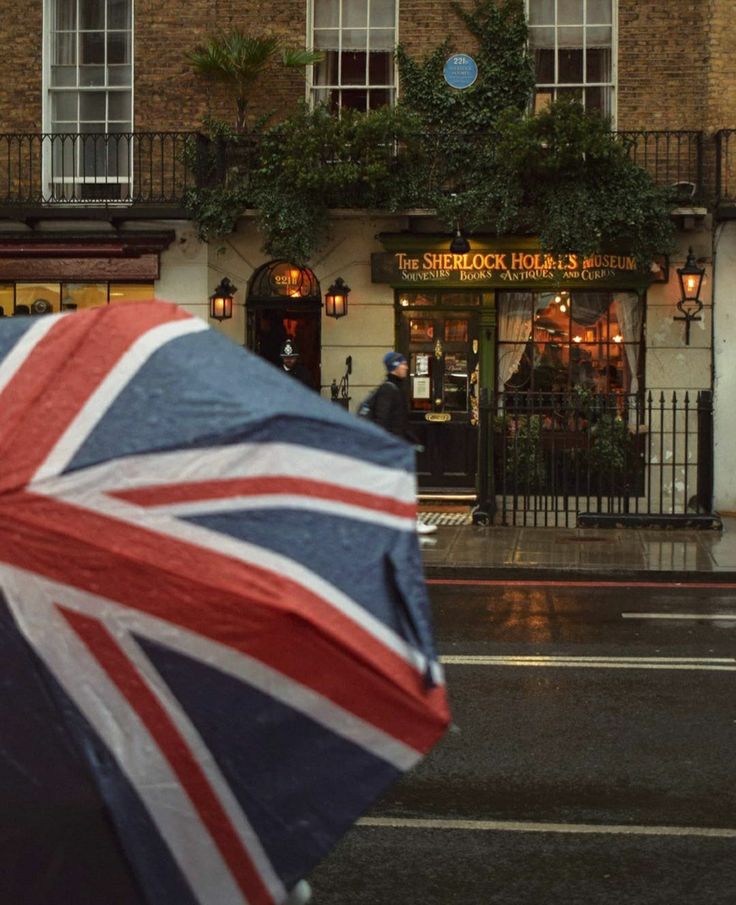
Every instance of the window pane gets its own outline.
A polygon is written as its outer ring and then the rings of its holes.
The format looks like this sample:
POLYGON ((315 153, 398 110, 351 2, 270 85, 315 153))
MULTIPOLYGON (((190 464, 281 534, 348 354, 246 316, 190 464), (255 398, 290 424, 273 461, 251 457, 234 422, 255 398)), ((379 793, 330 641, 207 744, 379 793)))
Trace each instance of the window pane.
POLYGON ((118 121, 129 121, 131 114, 131 96, 126 92, 115 92, 109 94, 109 108, 108 119, 118 121))
POLYGON ((596 26, 587 28, 585 36, 588 47, 610 47, 612 43, 612 28, 609 26, 596 26))
POLYGON ((394 29, 372 29, 369 33, 370 48, 373 50, 387 50, 393 52, 395 44, 394 29))
POLYGON ((367 10, 368 4, 363 0, 343 0, 342 23, 343 28, 364 28, 368 25, 367 10))
POLYGON ((78 96, 76 92, 60 92, 52 95, 52 118, 58 122, 64 121, 76 123, 77 119, 77 98, 78 96))
POLYGON ((395 4, 394 0, 371 0, 370 9, 370 18, 369 25, 372 26, 394 27, 395 23, 395 4))
POLYGON ((104 63, 105 53, 104 32, 80 33, 80 64, 93 64, 104 63))
POLYGON ((57 30, 74 30, 76 27, 76 0, 56 0, 55 9, 55 21, 54 25, 57 30))
POLYGON ((337 29, 326 29, 324 30, 315 30, 314 35, 314 47, 320 49, 337 49, 339 46, 339 33, 337 29))
POLYGON ((374 52, 369 54, 369 84, 376 85, 389 85, 393 83, 393 58, 392 54, 381 52, 376 53, 374 52))
POLYGON ((554 92, 549 89, 539 89, 535 91, 534 102, 534 112, 537 113, 541 112, 548 108, 554 98, 554 92))
POLYGON ((0 284, 0 316, 9 316, 13 314, 14 298, 14 284, 0 284))
POLYGON ((111 283, 109 289, 109 298, 110 304, 126 303, 131 302, 152 300, 155 296, 154 287, 152 283, 135 284, 111 283))
POLYGON ((537 83, 553 83, 555 79, 554 66, 554 51, 551 49, 538 49, 534 51, 535 71, 535 78, 537 83))
POLYGON ((434 339, 434 322, 430 319, 410 319, 410 342, 432 342, 434 339))
POLYGON ((130 65, 125 65, 123 66, 114 66, 108 67, 108 84, 112 86, 130 86, 131 82, 131 69, 130 65))
POLYGON ((344 52, 342 56, 342 64, 341 81, 343 85, 365 85, 367 80, 367 74, 366 67, 367 61, 365 53, 344 52))
POLYGON ((24 305, 31 309, 34 302, 42 300, 48 302, 51 306, 53 312, 58 312, 60 299, 59 290, 60 288, 58 283, 24 283, 18 282, 16 285, 16 296, 15 300, 16 306, 20 305, 24 305))
POLYGON ((590 24, 610 24, 612 20, 611 0, 586 0, 587 13, 586 14, 586 21, 590 24))
POLYGON ((88 87, 93 86, 104 86, 105 82, 105 66, 85 66, 79 68, 79 80, 80 86, 88 87))
POLYGON ((529 5, 529 23, 532 25, 549 24, 554 24, 554 0, 530 0, 529 5))
POLYGON ((555 45, 555 29, 551 27, 545 27, 541 28, 529 29, 529 39, 531 47, 538 47, 553 48, 555 45))
POLYGON ((583 50, 560 49, 558 59, 558 83, 568 83, 570 82, 579 83, 583 81, 583 50))
POLYGON ((106 94, 103 92, 85 92, 80 95, 80 118, 81 122, 102 121, 106 120, 106 94))
POLYGON ((448 319, 445 321, 444 342, 468 342, 468 323, 467 319, 448 319))
POLYGON ((581 103, 583 102, 583 88, 567 87, 561 87, 556 90, 556 97, 563 97, 571 98, 581 103))
POLYGON ((108 44, 107 49, 108 53, 107 60, 108 64, 121 64, 130 62, 130 32, 113 32, 108 34, 108 44))
POLYGON ((585 106, 586 110, 590 110, 598 112, 605 115, 607 112, 604 107, 604 89, 601 87, 589 87, 585 89, 585 106))
POLYGON ((609 82, 611 79, 611 55, 610 50, 605 50, 592 48, 588 48, 586 55, 586 82, 609 82))
POLYGON ((316 0, 314 11, 314 24, 315 28, 328 27, 337 27, 339 24, 339 0, 316 0))
POLYGON ((371 89, 369 92, 369 99, 370 109, 377 109, 383 107, 390 106, 393 102, 393 89, 371 89))
POLYGON ((75 67, 71 66, 51 66, 51 85, 55 87, 76 86, 77 71, 75 67))
POLYGON ((103 29, 105 26, 105 5, 104 0, 80 0, 80 29, 103 29))
POLYGON ((367 109, 367 91, 363 90, 345 90, 341 92, 341 103, 343 107, 364 111, 367 109))
POLYGON ((558 29, 557 38, 559 47, 566 47, 579 48, 583 47, 584 29, 577 27, 567 27, 558 29))
POLYGON ((131 8, 130 0, 107 0, 108 6, 107 29, 130 28, 131 20, 130 14, 131 8))
POLYGON ((558 4, 557 16, 557 25, 582 24, 583 20, 583 0, 557 0, 558 4))
POLYGON ((338 85, 338 76, 339 52, 335 50, 330 50, 325 53, 325 59, 321 62, 316 64, 314 72, 314 81, 316 85, 338 85))
POLYGON ((342 31, 342 50, 365 50, 367 47, 367 35, 368 33, 366 29, 351 29, 342 31))
POLYGON ((62 65, 74 65, 76 62, 76 34, 56 34, 55 39, 55 44, 54 63, 62 65))
POLYGON ((61 303, 65 310, 75 310, 69 307, 74 305, 74 309, 80 309, 100 307, 107 305, 107 283, 62 283, 61 303))

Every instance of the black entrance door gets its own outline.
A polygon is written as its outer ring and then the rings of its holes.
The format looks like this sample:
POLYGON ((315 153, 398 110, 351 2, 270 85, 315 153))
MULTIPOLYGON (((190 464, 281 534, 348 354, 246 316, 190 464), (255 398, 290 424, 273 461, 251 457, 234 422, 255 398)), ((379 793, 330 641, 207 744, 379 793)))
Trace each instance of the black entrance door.
POLYGON ((427 309, 401 310, 400 333, 401 347, 410 364, 408 383, 412 429, 425 450, 418 455, 417 468, 419 488, 426 490, 473 490, 475 486, 477 445, 478 310, 456 308, 452 310, 427 309))
POLYGON ((298 350, 301 362, 308 370, 312 379, 312 388, 320 392, 320 311, 306 311, 285 305, 251 310, 248 316, 248 346, 276 366, 281 368, 280 350, 285 340, 290 338, 298 350))

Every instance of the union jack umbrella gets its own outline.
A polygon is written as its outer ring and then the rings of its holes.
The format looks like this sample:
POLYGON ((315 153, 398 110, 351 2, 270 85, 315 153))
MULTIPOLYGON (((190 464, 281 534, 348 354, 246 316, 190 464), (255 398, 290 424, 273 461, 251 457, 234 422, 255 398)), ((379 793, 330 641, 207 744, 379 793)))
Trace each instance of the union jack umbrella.
POLYGON ((448 724, 446 697, 433 646, 415 528, 413 454, 408 446, 321 399, 172 304, 156 302, 0 322, 0 671, 0 901, 68 905, 230 905, 280 903, 381 792, 431 748, 448 724))

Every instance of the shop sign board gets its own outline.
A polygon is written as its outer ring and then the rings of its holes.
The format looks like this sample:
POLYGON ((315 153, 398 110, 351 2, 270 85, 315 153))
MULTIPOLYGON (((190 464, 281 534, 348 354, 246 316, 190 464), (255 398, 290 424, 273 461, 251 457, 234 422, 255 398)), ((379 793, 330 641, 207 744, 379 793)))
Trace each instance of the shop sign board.
POLYGON ((566 284, 592 288, 608 286, 624 288, 645 286, 651 279, 650 272, 639 267, 634 256, 616 253, 593 254, 587 257, 576 254, 555 256, 521 247, 515 249, 505 246, 496 248, 487 247, 461 254, 435 249, 410 249, 371 254, 372 282, 404 287, 479 288, 516 288, 566 284))

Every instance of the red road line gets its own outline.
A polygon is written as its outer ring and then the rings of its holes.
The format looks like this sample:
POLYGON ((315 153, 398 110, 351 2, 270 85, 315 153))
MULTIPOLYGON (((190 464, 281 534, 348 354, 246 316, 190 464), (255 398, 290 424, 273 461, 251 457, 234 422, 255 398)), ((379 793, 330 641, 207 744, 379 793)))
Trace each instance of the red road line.
POLYGON ((641 581, 631 580, 609 581, 579 580, 515 580, 493 579, 427 579, 425 584, 433 586, 475 586, 498 587, 569 587, 592 588, 614 588, 631 587, 677 589, 691 589, 689 588, 736 590, 736 582, 706 582, 684 581, 680 582, 664 581, 641 581))

